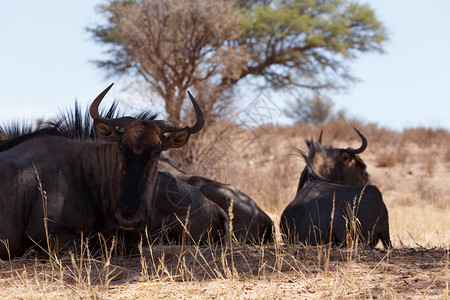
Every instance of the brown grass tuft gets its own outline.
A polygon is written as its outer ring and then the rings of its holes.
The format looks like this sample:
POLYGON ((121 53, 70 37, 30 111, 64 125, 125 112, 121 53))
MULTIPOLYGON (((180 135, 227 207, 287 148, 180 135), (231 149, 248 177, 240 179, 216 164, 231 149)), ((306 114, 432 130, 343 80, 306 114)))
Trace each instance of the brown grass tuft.
POLYGON ((379 152, 376 157, 376 166, 379 167, 383 168, 386 167, 393 167, 396 165, 397 161, 396 156, 394 153, 385 151, 381 151, 383 152, 379 152))
POLYGON ((424 154, 423 156, 423 160, 422 165, 423 169, 426 173, 428 176, 432 177, 435 171, 436 163, 437 159, 436 155, 432 152, 426 152, 425 156, 424 154))
POLYGON ((403 139, 410 142, 414 143, 419 146, 425 148, 430 147, 434 145, 443 145, 448 144, 449 140, 449 133, 446 129, 442 129, 422 128, 411 128, 403 130, 403 139))

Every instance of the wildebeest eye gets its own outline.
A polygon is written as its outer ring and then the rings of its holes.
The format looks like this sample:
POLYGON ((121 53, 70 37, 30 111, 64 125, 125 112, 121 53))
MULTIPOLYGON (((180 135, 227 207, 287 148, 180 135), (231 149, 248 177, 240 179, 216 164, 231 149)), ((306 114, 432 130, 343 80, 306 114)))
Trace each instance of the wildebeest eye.
POLYGON ((154 147, 154 152, 156 155, 160 155, 162 151, 162 146, 160 145, 158 145, 154 147))

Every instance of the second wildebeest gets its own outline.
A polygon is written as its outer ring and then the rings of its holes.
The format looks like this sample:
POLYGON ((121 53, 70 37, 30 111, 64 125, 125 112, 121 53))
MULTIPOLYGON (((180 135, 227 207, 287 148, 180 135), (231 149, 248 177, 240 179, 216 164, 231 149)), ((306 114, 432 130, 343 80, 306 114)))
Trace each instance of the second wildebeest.
POLYGON ((380 239, 386 249, 391 246, 389 233, 388 212, 383 200, 382 195, 376 186, 370 185, 369 177, 366 171, 366 165, 359 156, 367 147, 367 139, 355 128, 363 144, 357 149, 350 148, 342 149, 321 144, 321 136, 318 142, 306 141, 309 150, 308 154, 300 151, 306 163, 304 170, 302 171, 295 199, 287 206, 281 216, 280 225, 281 231, 288 242, 298 241, 308 245, 315 245, 331 242, 337 245, 341 245, 346 243, 350 233, 371 247, 375 247, 380 239))
POLYGON ((96 134, 102 141, 89 141, 72 139, 43 130, 16 138, 11 139, 1 144, 0 161, 0 239, 5 242, 0 244, 0 257, 20 255, 35 242, 46 243, 47 237, 58 242, 62 246, 70 243, 80 237, 81 231, 86 235, 99 232, 109 235, 115 234, 116 230, 138 230, 147 224, 153 197, 153 189, 156 181, 158 160, 161 151, 185 145, 190 135, 201 130, 204 123, 203 115, 196 101, 191 97, 197 116, 197 121, 194 126, 181 128, 173 124, 152 118, 143 120, 132 117, 106 118, 99 115, 98 106, 112 85, 106 89, 93 101, 90 110, 96 134))
POLYGON ((199 176, 185 175, 178 175, 176 177, 199 189, 204 196, 218 205, 226 212, 232 215, 232 223, 233 233, 237 240, 242 242, 251 243, 272 242, 274 233, 273 222, 269 216, 256 204, 256 202, 247 195, 230 184, 226 184, 199 176))
POLYGON ((227 215, 223 209, 213 202, 209 200, 195 187, 181 180, 179 180, 167 172, 158 172, 158 176, 156 182, 154 192, 154 201, 151 218, 149 223, 150 235, 154 238, 159 238, 163 241, 179 243, 183 241, 197 243, 216 242, 228 237, 229 233, 229 220, 227 215))

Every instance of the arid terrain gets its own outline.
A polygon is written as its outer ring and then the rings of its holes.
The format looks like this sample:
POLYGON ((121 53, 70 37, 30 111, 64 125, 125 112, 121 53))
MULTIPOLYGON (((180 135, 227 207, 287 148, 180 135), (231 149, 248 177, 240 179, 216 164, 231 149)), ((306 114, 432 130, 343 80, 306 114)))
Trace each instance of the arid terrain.
POLYGON ((246 245, 232 241, 223 247, 186 245, 176 246, 150 245, 144 240, 141 253, 130 257, 116 254, 110 243, 106 243, 101 254, 93 254, 84 249, 72 254, 50 255, 48 259, 16 258, 10 261, 0 261, 0 299, 135 299, 309 299, 319 298, 328 299, 449 299, 450 273, 450 133, 444 130, 423 128, 409 129, 398 132, 380 128, 376 125, 364 125, 338 121, 334 121, 314 127, 307 125, 277 127, 269 125, 250 128, 222 123, 209 128, 202 137, 194 138, 189 142, 189 153, 184 153, 185 160, 178 159, 182 154, 174 152, 169 155, 188 172, 232 184, 250 196, 269 214, 277 225, 284 207, 294 198, 299 178, 304 162, 295 148, 306 150, 304 139, 318 136, 323 129, 323 142, 338 147, 358 147, 360 142, 352 127, 357 127, 366 137, 369 143, 361 157, 366 162, 372 183, 379 187, 389 212, 390 232, 394 249, 386 251, 379 244, 376 250, 361 248, 356 243, 346 248, 322 247, 305 247, 301 245, 285 245, 279 237, 275 243, 266 245, 246 245))

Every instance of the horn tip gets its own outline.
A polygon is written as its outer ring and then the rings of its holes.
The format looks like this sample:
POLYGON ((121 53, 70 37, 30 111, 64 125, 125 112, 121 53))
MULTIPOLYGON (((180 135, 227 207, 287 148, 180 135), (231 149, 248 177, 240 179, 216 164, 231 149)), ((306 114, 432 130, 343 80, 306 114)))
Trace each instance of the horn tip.
POLYGON ((110 84, 107 88, 108 92, 110 88, 111 89, 114 84, 114 82, 110 84))

